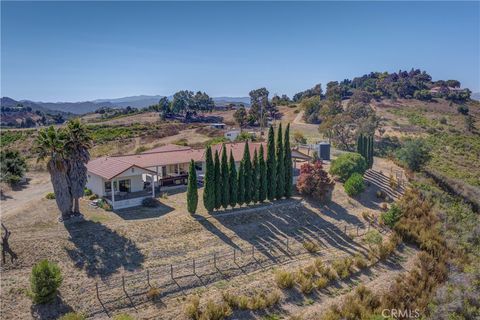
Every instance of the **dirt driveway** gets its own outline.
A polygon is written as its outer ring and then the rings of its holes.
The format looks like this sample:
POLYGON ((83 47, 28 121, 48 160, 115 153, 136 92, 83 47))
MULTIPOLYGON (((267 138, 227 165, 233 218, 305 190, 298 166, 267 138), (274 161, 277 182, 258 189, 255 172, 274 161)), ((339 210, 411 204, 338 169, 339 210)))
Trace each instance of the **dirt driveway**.
POLYGON ((25 207, 29 207, 36 202, 43 198, 48 192, 52 192, 53 188, 50 181, 50 175, 46 172, 27 172, 27 183, 12 189, 10 188, 2 188, 3 191, 0 205, 2 217, 4 218, 13 214, 19 211, 25 210, 25 207))

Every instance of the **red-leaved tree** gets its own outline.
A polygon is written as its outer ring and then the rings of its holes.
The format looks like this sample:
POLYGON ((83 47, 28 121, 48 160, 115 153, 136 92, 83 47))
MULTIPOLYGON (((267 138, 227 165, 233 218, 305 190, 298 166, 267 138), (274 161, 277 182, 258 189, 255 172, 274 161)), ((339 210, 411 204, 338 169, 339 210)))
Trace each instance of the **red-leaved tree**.
POLYGON ((316 198, 322 201, 327 201, 331 199, 331 195, 334 187, 335 182, 324 169, 321 161, 317 161, 312 164, 308 163, 303 164, 300 169, 300 175, 297 181, 297 190, 303 195, 316 198))

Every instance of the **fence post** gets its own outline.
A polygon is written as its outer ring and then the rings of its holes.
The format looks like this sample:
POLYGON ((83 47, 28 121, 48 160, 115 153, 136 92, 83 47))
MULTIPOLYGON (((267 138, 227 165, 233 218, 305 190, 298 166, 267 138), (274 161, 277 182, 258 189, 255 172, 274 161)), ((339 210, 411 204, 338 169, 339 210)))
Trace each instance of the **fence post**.
POLYGON ((213 255, 214 261, 214 265, 215 269, 217 269, 216 260, 216 252, 214 252, 213 255))
POLYGON ((348 226, 344 225, 344 232, 346 235, 347 231, 347 227, 348 226))
POLYGON ((252 245, 252 257, 254 260, 254 249, 255 249, 254 245, 252 245))
POLYGON ((193 265, 193 274, 195 275, 196 274, 196 270, 195 259, 192 259, 193 265))
POLYGON ((98 283, 98 282, 95 283, 96 287, 96 291, 97 299, 101 302, 99 294, 98 283))
POLYGON ((236 265, 236 250, 237 249, 233 248, 233 252, 234 262, 236 265))
POLYGON ((359 226, 357 224, 357 237, 359 234, 359 226))
POLYGON ((151 287, 150 282, 150 273, 148 268, 147 271, 147 283, 149 287, 151 287))
POLYGON ((289 239, 287 236, 286 241, 286 250, 288 253, 289 249, 289 239))
POLYGON ((171 263, 170 268, 170 272, 172 280, 174 279, 173 274, 173 266, 171 263))
POLYGON ((124 292, 126 293, 125 284, 124 274, 123 276, 122 274, 122 287, 124 292))

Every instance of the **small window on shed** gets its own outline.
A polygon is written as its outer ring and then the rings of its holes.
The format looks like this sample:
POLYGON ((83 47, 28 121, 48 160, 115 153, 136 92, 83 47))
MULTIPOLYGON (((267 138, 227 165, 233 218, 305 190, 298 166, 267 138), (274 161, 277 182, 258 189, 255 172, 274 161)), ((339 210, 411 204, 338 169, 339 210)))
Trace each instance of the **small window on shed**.
POLYGON ((131 168, 131 172, 133 173, 134 172, 134 168, 131 168))

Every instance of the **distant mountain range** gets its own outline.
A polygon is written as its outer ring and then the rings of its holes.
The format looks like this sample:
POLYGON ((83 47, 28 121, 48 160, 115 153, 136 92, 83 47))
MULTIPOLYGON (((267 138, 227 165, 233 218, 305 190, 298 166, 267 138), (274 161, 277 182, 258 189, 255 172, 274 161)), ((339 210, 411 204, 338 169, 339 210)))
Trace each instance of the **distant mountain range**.
MULTIPOLYGON (((97 99, 92 101, 74 102, 35 102, 27 100, 21 100, 17 101, 8 97, 1 97, 1 106, 6 106, 10 107, 15 106, 20 103, 26 106, 32 107, 32 110, 39 110, 43 112, 57 113, 62 112, 66 113, 81 114, 92 112, 102 107, 113 107, 124 108, 128 106, 139 108, 147 107, 156 104, 164 96, 158 95, 140 95, 136 96, 110 99, 97 99)), ((250 97, 213 97, 215 104, 220 106, 232 103, 242 103, 248 106, 250 101, 250 97)), ((167 97, 171 100, 173 96, 167 97)))

